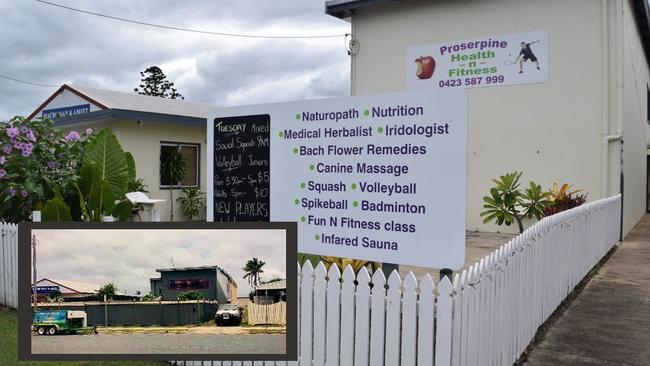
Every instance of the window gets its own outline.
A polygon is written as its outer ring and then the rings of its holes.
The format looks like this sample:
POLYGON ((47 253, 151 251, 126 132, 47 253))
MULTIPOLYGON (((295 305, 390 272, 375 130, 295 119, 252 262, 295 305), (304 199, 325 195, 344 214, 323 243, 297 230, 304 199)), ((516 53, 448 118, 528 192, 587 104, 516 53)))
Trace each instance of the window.
POLYGON ((175 187, 198 187, 200 176, 200 145, 191 143, 161 142, 160 153, 160 189, 175 187), (179 182, 172 182, 170 176, 169 170, 166 163, 173 155, 177 151, 180 153, 185 163, 185 177, 179 182))
POLYGON ((208 278, 195 278, 191 279, 169 280, 167 284, 167 289, 177 291, 197 290, 208 289, 209 287, 209 282, 208 278))

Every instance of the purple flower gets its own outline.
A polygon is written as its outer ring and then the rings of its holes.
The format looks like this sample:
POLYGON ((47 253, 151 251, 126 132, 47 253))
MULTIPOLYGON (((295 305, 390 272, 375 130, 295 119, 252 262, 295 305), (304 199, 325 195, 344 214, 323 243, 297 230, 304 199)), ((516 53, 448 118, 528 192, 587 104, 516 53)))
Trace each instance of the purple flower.
POLYGON ((29 129, 26 133, 27 138, 31 141, 36 141, 36 136, 33 130, 29 129))
POLYGON ((9 138, 13 138, 19 135, 19 131, 18 128, 8 128, 6 131, 7 135, 9 138))
POLYGON ((4 165, 6 161, 6 157, 4 156, 0 156, 0 165, 4 165))
POLYGON ((21 150, 22 150, 23 146, 23 143, 19 142, 17 142, 13 144, 14 148, 21 150))
POLYGON ((54 161, 50 161, 47 163, 47 167, 50 169, 56 169, 58 168, 60 164, 54 161))
POLYGON ((65 140, 68 142, 80 141, 80 136, 78 132, 74 131, 70 131, 65 137, 65 140))
POLYGON ((89 129, 85 129, 87 130, 85 131, 87 135, 90 135, 94 132, 92 128, 87 128, 89 129))
POLYGON ((9 195, 10 193, 11 197, 15 197, 16 193, 17 193, 15 189, 9 189, 9 195))
POLYGON ((29 129, 26 127, 24 126, 20 128, 20 133, 25 134, 29 129))
POLYGON ((11 154, 12 150, 12 147, 9 145, 5 145, 7 146, 3 147, 3 153, 7 155, 11 154))
POLYGON ((28 192, 24 190, 22 191, 21 192, 21 196, 25 198, 26 197, 28 196, 28 192))
POLYGON ((5 175, 6 177, 7 172, 3 169, 0 169, 0 179, 4 177, 5 175))
POLYGON ((26 144, 22 144, 22 149, 21 147, 23 157, 27 157, 30 156, 33 150, 33 144, 29 143, 24 143, 26 144))

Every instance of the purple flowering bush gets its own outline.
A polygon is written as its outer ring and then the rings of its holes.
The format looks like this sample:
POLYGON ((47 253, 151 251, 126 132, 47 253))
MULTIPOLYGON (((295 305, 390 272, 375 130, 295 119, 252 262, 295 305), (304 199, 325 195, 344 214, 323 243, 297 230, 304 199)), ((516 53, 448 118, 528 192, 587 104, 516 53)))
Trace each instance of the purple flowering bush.
POLYGON ((15 117, 7 122, 0 121, 0 203, 0 218, 14 222, 27 220, 32 211, 42 209, 45 201, 56 196, 62 196, 72 188, 71 184, 78 180, 80 167, 83 159, 84 146, 92 139, 93 134, 91 130, 82 135, 75 131, 65 132, 54 127, 52 121, 46 118, 30 120, 20 117, 15 117))

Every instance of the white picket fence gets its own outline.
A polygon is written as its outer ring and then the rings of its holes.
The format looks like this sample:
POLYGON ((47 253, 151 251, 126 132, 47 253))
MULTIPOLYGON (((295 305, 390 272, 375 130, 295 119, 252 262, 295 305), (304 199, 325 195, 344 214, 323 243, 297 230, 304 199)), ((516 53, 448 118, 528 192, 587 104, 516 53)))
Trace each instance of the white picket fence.
POLYGON ((17 255, 18 244, 17 225, 14 224, 0 223, 0 305, 17 308, 18 300, 17 255))
MULTIPOLYGON (((371 277, 364 268, 356 276, 349 266, 341 273, 334 264, 327 272, 322 262, 314 269, 309 262, 298 268, 298 304, 299 358, 298 362, 256 361, 173 361, 175 365, 194 366, 259 366, 264 365, 339 366, 384 365, 388 366, 443 365, 512 365, 525 349, 541 325, 591 269, 618 241, 620 227, 621 195, 597 201, 545 218, 449 281, 446 277, 436 286, 428 274, 418 282, 411 272, 403 280, 396 271, 387 280, 379 270, 371 277)), ((0 224, 0 305, 17 308, 17 226, 10 224, 0 224)))
POLYGON ((621 195, 594 202, 545 218, 449 281, 446 277, 436 287, 429 274, 418 281, 411 272, 403 279, 394 271, 387 280, 379 270, 371 277, 364 268, 356 276, 348 266, 342 274, 334 264, 327 272, 322 262, 314 269, 309 262, 299 269, 298 303, 299 357, 298 362, 258 361, 253 362, 231 361, 176 361, 171 363, 186 366, 253 366, 270 365, 349 366, 384 365, 388 366, 455 365, 512 365, 531 341, 539 327, 604 255, 618 242, 620 226, 621 195))

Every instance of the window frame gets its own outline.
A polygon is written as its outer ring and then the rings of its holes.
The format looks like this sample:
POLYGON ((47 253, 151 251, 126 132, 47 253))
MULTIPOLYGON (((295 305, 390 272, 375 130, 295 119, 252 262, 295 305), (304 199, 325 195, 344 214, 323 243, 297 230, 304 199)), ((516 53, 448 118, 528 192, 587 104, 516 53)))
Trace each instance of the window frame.
POLYGON ((199 188, 201 183, 201 175, 200 177, 201 169, 201 144, 199 143, 186 142, 166 141, 159 141, 159 170, 158 168, 159 175, 158 184, 159 182, 159 190, 166 190, 188 188, 199 188), (174 147, 185 146, 192 147, 196 148, 196 184, 190 185, 165 185, 161 184, 162 178, 160 174, 161 167, 162 161, 162 146, 176 146, 174 147))

